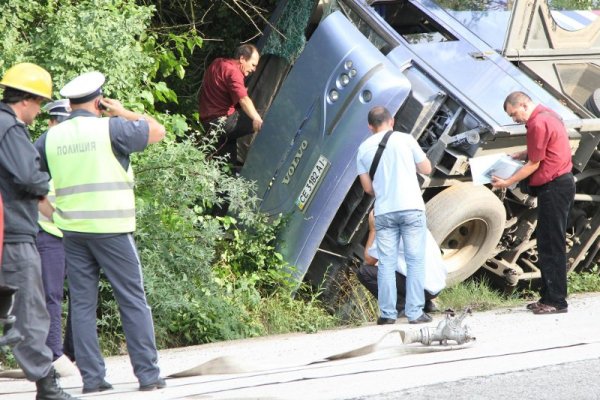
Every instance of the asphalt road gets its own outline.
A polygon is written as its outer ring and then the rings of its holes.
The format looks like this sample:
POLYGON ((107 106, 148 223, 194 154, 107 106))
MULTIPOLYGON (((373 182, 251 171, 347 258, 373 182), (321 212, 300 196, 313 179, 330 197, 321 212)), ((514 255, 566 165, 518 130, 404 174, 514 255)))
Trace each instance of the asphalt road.
MULTIPOLYGON (((68 392, 83 399, 127 400, 182 399, 388 399, 406 397, 413 399, 600 399, 600 294, 571 298, 569 312, 565 314, 535 316, 523 307, 477 313, 465 319, 477 341, 465 348, 435 346, 435 352, 415 353, 423 345, 403 345, 397 330, 413 331, 422 327, 407 324, 405 318, 394 325, 380 326, 372 325, 321 332, 314 334, 294 334, 217 343, 193 347, 161 351, 159 363, 165 377, 201 365, 203 375, 168 379, 168 387, 162 390, 146 393, 139 392, 127 357, 113 357, 106 360, 108 381, 115 385, 115 390, 98 394, 81 395, 81 381, 78 375, 62 378, 63 385, 68 392), (371 344, 384 337, 375 350, 356 357, 335 361, 325 361, 326 357, 371 344)), ((34 399, 35 384, 26 381, 0 378, 0 396, 1 400, 34 399)), ((431 327, 435 327, 445 317, 436 315, 431 327)))
POLYGON ((456 400, 505 400, 509 399, 532 400, 557 400, 561 399, 578 400, 600 400, 600 358, 590 360, 560 364, 508 373, 465 379, 457 381, 418 387, 400 391, 376 395, 356 397, 347 400, 388 400, 406 398, 412 399, 429 400, 451 399, 456 400))

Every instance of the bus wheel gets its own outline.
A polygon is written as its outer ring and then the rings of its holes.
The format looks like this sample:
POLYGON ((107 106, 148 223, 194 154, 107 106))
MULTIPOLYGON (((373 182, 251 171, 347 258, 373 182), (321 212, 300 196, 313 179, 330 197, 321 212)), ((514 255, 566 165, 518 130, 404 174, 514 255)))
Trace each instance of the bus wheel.
POLYGON ((429 229, 439 245, 448 269, 447 284, 451 285, 456 284, 468 278, 480 268, 486 260, 494 255, 494 251, 502 235, 506 221, 506 213, 502 202, 485 186, 477 186, 470 183, 460 183, 451 186, 441 192, 430 200, 426 206, 427 223, 429 229))

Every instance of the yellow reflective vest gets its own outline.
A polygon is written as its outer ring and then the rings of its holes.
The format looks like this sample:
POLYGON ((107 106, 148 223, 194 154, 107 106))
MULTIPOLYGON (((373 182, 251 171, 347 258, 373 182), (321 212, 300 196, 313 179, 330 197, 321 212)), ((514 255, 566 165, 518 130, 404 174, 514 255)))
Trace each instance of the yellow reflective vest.
MULTIPOLYGON (((57 237, 62 238, 63 234, 57 226, 51 221, 41 213, 38 210, 38 223, 43 230, 48 233, 57 237)), ((52 179, 49 182, 49 191, 47 195, 47 198, 54 208, 56 205, 56 201, 53 183, 52 179)))
POLYGON ((133 189, 134 181, 131 165, 126 172, 113 153, 109 131, 109 118, 83 117, 75 117, 53 127, 48 130, 45 144, 46 156, 50 172, 54 182, 56 197, 56 209, 52 219, 61 230, 88 233, 126 233, 135 231, 135 201, 133 189))

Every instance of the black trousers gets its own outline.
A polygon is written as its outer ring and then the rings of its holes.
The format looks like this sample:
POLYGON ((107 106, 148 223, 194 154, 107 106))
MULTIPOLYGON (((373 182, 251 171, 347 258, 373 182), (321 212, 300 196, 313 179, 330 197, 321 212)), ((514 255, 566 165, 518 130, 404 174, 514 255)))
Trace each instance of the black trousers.
MULTIPOLYGON (((362 265, 357 272, 357 278, 376 299, 378 298, 378 286, 377 281, 378 267, 371 265, 362 265)), ((398 272, 395 273, 396 278, 397 298, 396 309, 399 311, 405 309, 406 283, 406 277, 398 272)), ((425 290, 424 292, 426 301, 431 300, 437 297, 437 294, 433 295, 425 290)))
POLYGON ((542 285, 540 291, 540 302, 549 305, 559 308, 563 308, 569 306, 566 300, 567 294, 567 266, 566 243, 566 232, 568 216, 574 200, 575 186, 573 175, 569 173, 563 175, 544 185, 537 187, 538 203, 538 220, 536 229, 537 245, 539 257, 539 267, 541 271, 542 285))
MULTIPOLYGON (((237 156, 237 139, 253 133, 252 121, 250 119, 244 112, 238 110, 226 118, 223 127, 223 131, 219 138, 216 147, 215 155, 220 156, 225 156, 228 162, 236 165, 238 157, 237 156)), ((219 122, 219 118, 209 121, 201 122, 206 133, 213 129, 219 122)))

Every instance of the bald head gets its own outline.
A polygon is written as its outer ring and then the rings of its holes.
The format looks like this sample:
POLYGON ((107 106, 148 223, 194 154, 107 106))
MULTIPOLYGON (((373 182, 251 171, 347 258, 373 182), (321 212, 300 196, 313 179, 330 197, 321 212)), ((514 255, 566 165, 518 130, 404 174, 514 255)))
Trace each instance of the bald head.
POLYGON ((375 133, 384 129, 392 129, 394 121, 392 116, 388 109, 382 106, 374 106, 370 111, 368 115, 368 124, 370 129, 375 133))
POLYGON ((506 97, 504 104, 504 108, 505 112, 506 110, 507 105, 517 106, 521 103, 531 102, 532 101, 530 97, 526 94, 520 91, 516 91, 511 93, 506 97))
POLYGON ((526 123, 529 118, 534 110, 536 106, 528 95, 523 92, 519 91, 515 91, 508 95, 504 102, 504 110, 514 122, 519 123, 526 123))

